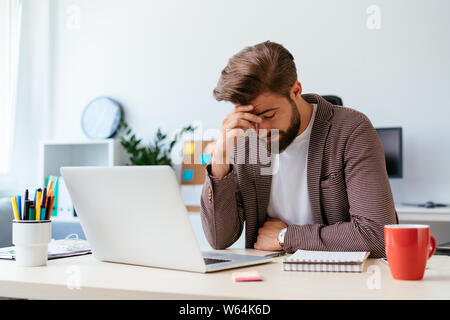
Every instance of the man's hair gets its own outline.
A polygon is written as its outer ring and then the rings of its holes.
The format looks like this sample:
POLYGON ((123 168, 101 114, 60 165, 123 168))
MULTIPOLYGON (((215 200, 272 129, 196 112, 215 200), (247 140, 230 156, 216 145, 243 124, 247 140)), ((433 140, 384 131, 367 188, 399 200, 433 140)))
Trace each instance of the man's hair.
POLYGON ((273 42, 268 41, 247 47, 242 50, 229 59, 227 66, 222 70, 220 78, 216 87, 212 93, 217 101, 227 101, 241 105, 248 105, 261 94, 266 93, 272 93, 289 98, 290 89, 297 79, 297 74, 294 59, 290 52, 280 44, 273 42))

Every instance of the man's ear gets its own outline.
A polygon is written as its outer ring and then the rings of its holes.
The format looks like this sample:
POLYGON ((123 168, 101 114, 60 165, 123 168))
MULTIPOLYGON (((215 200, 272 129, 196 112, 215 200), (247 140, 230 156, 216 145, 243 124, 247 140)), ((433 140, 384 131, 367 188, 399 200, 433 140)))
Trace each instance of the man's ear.
POLYGON ((298 98, 300 94, 301 96, 302 90, 302 86, 300 82, 296 80, 291 89, 291 92, 292 98, 298 98))

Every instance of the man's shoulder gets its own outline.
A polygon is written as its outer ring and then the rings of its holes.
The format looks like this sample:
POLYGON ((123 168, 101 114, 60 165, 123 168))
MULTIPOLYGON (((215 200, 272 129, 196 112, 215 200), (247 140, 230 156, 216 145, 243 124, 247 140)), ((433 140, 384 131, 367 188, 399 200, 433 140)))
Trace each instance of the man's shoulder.
POLYGON ((349 107, 332 105, 333 113, 329 120, 331 125, 331 134, 336 135, 338 139, 345 139, 355 131, 355 129, 361 125, 368 125, 369 127, 373 127, 371 122, 369 118, 363 113, 359 111, 349 107))
POLYGON ((333 150, 346 144, 357 128, 363 126, 366 128, 373 127, 368 117, 363 113, 351 107, 334 105, 330 103, 322 103, 322 108, 321 115, 326 115, 322 118, 327 121, 330 127, 327 136, 327 145, 334 145, 333 150))
POLYGON ((332 106, 333 110, 333 117, 330 119, 332 123, 333 122, 342 123, 343 121, 349 123, 354 123, 358 124, 365 121, 370 121, 368 117, 363 113, 359 111, 349 107, 343 106, 338 106, 334 105, 332 106))
POLYGON ((347 106, 343 106, 335 105, 325 99, 321 96, 313 93, 303 94, 302 97, 309 103, 318 105, 318 109, 316 117, 317 118, 328 121, 333 125, 340 127, 344 127, 349 126, 353 127, 355 124, 357 125, 365 121, 369 121, 369 119, 366 115, 359 111, 353 108, 347 106))

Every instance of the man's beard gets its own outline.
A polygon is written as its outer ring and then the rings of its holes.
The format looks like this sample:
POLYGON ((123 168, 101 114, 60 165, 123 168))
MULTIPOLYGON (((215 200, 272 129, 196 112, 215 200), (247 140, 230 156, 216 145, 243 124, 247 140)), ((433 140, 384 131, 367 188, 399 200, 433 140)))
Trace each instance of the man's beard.
MULTIPOLYGON (((294 101, 289 97, 287 97, 292 107, 292 115, 290 121, 290 126, 285 130, 278 130, 278 134, 279 138, 274 141, 267 141, 267 148, 270 153, 273 151, 276 152, 276 150, 272 150, 272 143, 274 144, 278 143, 278 153, 283 152, 293 141, 296 137, 300 128, 301 122, 300 114, 294 101)), ((273 138, 278 136, 276 135, 272 136, 272 129, 267 136, 273 138)))

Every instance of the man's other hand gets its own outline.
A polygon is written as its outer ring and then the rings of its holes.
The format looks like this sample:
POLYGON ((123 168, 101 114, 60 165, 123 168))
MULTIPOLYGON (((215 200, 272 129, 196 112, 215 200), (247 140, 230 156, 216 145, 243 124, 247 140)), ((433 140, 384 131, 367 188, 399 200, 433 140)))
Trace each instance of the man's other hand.
POLYGON ((262 227, 258 229, 258 235, 256 243, 254 244, 254 248, 258 250, 275 251, 283 250, 278 241, 278 235, 281 230, 287 227, 285 223, 280 220, 269 218, 262 227))

